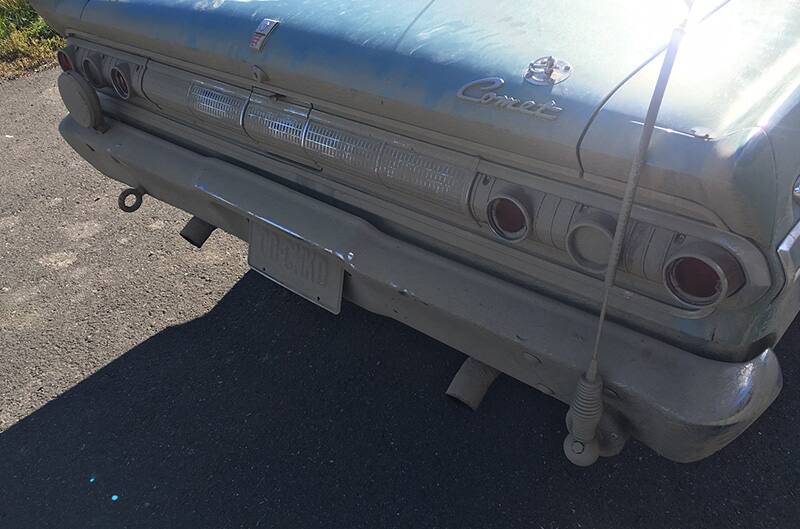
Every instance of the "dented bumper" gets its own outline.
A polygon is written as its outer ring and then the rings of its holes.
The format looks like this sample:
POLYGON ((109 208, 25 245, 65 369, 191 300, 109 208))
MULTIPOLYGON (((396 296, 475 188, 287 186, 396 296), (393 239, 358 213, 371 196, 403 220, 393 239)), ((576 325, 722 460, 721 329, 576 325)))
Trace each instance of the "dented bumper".
MULTIPOLYGON (((362 219, 237 166, 196 153, 117 121, 104 134, 80 127, 69 116, 60 124, 61 133, 76 151, 106 175, 193 214, 247 241, 250 221, 267 219, 338 257, 345 269, 344 297, 368 310, 397 319, 527 384, 568 403, 589 358, 596 325, 596 316, 386 235, 362 219)), ((684 462, 704 458, 728 444, 762 414, 779 393, 782 383, 781 369, 771 348, 746 363, 711 361, 609 321, 603 338, 601 372, 606 385, 606 453, 614 452, 628 435, 634 436, 665 457, 684 462)))

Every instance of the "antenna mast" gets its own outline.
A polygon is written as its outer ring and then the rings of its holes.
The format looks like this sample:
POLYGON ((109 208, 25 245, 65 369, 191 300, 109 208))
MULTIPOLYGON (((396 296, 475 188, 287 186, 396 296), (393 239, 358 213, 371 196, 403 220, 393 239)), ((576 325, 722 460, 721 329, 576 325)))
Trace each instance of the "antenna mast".
POLYGON ((579 380, 567 417, 569 433, 564 442, 564 451, 569 460, 579 466, 587 466, 593 464, 599 456, 599 447, 597 439, 597 430, 603 411, 603 383, 599 373, 599 352, 603 329, 606 318, 610 293, 613 287, 625 237, 638 185, 657 119, 668 83, 691 12, 693 0, 685 0, 689 10, 683 22, 673 31, 651 99, 644 123, 638 146, 633 159, 622 200, 607 267, 605 271, 602 302, 591 359, 586 371, 579 380))

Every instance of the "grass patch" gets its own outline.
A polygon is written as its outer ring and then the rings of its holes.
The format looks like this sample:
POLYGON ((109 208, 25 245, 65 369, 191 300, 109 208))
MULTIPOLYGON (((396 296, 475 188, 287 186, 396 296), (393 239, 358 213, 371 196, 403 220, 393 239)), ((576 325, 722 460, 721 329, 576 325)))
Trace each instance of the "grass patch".
POLYGON ((26 71, 52 63, 55 59, 55 51, 63 46, 63 39, 52 30, 46 23, 33 9, 27 0, 0 0, 0 77, 12 77, 26 71))

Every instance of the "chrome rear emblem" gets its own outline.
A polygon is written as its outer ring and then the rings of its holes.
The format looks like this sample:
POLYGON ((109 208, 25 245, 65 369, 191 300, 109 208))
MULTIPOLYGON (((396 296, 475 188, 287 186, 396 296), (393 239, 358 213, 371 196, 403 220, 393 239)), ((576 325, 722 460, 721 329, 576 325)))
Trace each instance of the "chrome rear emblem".
POLYGON ((260 51, 262 50, 267 38, 274 29, 278 26, 279 22, 275 20, 265 18, 261 22, 253 34, 250 41, 250 48, 255 51, 260 51))
POLYGON ((496 77, 489 77, 468 83, 459 89, 456 96, 462 100, 485 105, 491 105, 504 110, 517 112, 548 120, 555 120, 563 109, 553 104, 547 104, 537 103, 532 100, 525 101, 504 95, 499 95, 495 92, 505 84, 504 78, 496 77))
POLYGON ((552 85, 560 83, 566 80, 572 74, 572 67, 568 62, 549 56, 547 57, 542 57, 530 63, 524 75, 525 81, 535 85, 552 85))

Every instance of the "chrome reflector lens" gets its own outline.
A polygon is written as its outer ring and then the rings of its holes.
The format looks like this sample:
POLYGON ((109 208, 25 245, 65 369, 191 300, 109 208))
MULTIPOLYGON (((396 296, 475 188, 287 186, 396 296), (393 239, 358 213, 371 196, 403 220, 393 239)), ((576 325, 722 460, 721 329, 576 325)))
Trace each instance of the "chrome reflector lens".
POLYGON ((244 120, 245 130, 259 139, 283 142, 298 146, 302 144, 306 117, 271 108, 264 105, 251 103, 248 107, 244 120))
POLYGON ((340 163, 348 169, 363 174, 373 175, 381 150, 382 142, 342 130, 338 128, 317 122, 309 122, 304 145, 308 150, 340 163))
POLYGON ((238 124, 243 110, 246 103, 246 99, 198 83, 192 85, 189 95, 189 103, 192 110, 203 115, 211 117, 217 120, 226 122, 230 124, 238 124))
POLYGON ((406 149, 400 148, 387 144, 383 151, 378 170, 379 176, 388 187, 408 192, 430 201, 438 202, 452 209, 461 209, 467 200, 470 186, 475 177, 475 173, 441 160, 406 149))
MULTIPOLYGON (((469 214, 469 194, 476 175, 477 158, 407 138, 339 117, 313 110, 289 97, 277 94, 251 93, 246 94, 236 88, 194 79, 188 87, 188 108, 198 117, 234 128, 254 141, 266 146, 273 154, 317 165, 331 177, 395 201, 425 209, 405 195, 411 195, 461 214, 469 214)), ((159 77, 159 72, 148 72, 145 92, 152 100, 155 93, 167 91, 162 87, 168 82, 159 77)))

